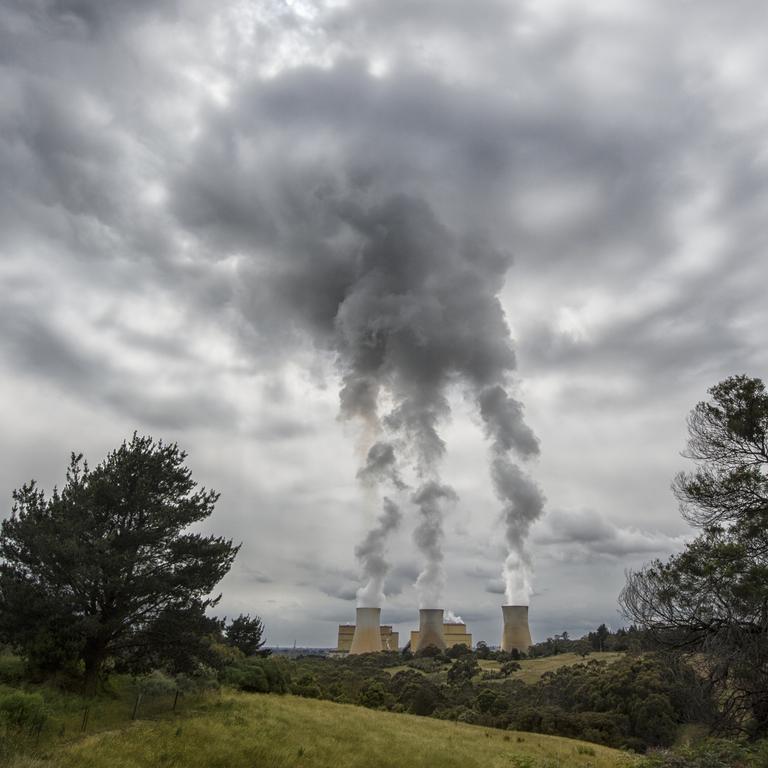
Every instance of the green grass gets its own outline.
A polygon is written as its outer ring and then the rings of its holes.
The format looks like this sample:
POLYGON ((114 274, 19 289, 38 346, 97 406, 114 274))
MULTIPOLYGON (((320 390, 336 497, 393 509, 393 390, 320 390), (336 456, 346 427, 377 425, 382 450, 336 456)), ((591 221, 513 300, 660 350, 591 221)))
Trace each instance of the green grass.
MULTIPOLYGON (((605 661, 609 663, 615 662, 625 655, 621 652, 594 652, 585 658, 575 653, 566 653, 553 656, 531 659, 520 660, 521 669, 511 675, 509 679, 518 679, 529 684, 537 682, 545 673, 554 671, 564 666, 586 663, 592 660, 605 661)), ((499 662, 491 660, 480 660, 480 665, 483 670, 498 670, 501 666, 499 662)))
POLYGON ((631 765, 634 759, 620 751, 568 739, 536 734, 507 732, 407 715, 367 710, 363 708, 288 696, 238 694, 229 692, 201 708, 171 720, 146 721, 85 738, 31 764, 43 768, 131 768, 155 767, 194 768, 283 768, 298 766, 309 768, 430 768, 552 768, 567 766, 590 768, 608 768, 631 765))
MULTIPOLYGON (((31 693, 41 693, 44 699, 47 718, 40 734, 25 729, 19 732, 9 730, 4 737, 0 731, 0 766, 6 753, 18 752, 22 754, 51 752, 83 737, 83 725, 87 734, 123 728, 130 724, 136 699, 136 689, 132 679, 116 675, 110 681, 107 690, 94 699, 87 699, 75 693, 60 690, 51 684, 37 685, 28 683, 20 686, 0 685, 0 695, 21 690, 31 693)), ((142 698, 137 713, 139 719, 171 718, 182 716, 209 699, 211 695, 199 694, 180 696, 174 713, 174 695, 147 695, 142 698)))

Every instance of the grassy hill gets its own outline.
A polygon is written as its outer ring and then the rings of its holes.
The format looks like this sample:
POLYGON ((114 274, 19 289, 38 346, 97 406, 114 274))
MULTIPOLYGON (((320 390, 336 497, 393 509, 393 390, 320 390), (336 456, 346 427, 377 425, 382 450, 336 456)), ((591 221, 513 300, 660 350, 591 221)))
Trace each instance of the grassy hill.
POLYGON ((617 750, 558 737, 502 731, 289 696, 235 694, 228 692, 179 717, 143 722, 84 738, 36 760, 22 759, 14 768, 163 768, 285 768, 299 766, 310 768, 476 768, 554 768, 561 766, 604 768, 632 765, 633 758, 617 750))
MULTIPOLYGON (((519 679, 526 683, 531 684, 537 682, 545 673, 554 671, 562 667, 585 663, 593 660, 604 661, 609 663, 619 660, 624 656, 624 652, 594 652, 585 658, 575 653, 566 653, 538 658, 520 660, 521 669, 510 676, 511 679, 519 679)), ((501 663, 491 660, 480 660, 480 665, 483 670, 495 670, 500 668, 501 663)))

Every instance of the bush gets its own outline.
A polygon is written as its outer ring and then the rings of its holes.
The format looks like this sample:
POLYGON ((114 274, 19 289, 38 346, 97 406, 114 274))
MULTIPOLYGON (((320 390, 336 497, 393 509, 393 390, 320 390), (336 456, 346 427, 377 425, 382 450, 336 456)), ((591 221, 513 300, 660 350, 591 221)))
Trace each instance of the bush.
POLYGON ((267 658, 251 657, 227 668, 224 673, 224 682, 246 692, 263 693, 286 693, 288 689, 288 682, 279 666, 271 659, 267 658))
POLYGON ((137 678, 137 686, 142 695, 155 696, 166 696, 173 695, 177 689, 177 685, 176 681, 159 670, 156 670, 148 674, 137 678))
POLYGON ((641 768, 748 768, 762 768, 767 764, 761 761, 761 756, 765 754, 762 745, 750 749, 742 742, 719 739, 709 739, 696 744, 683 747, 673 750, 659 750, 648 755, 640 764, 641 768))
POLYGON ((291 687, 291 692, 295 695, 301 696, 307 698, 322 698, 322 692, 315 676, 309 673, 304 673, 291 687))
POLYGON ((26 729, 31 730, 42 727, 47 717, 44 700, 40 694, 30 694, 17 691, 0 696, 0 721, 20 731, 26 729))
POLYGON ((472 655, 472 652, 470 648, 464 644, 457 643, 445 651, 445 656, 449 659, 458 659, 462 657, 472 655))
POLYGON ((478 662, 471 656, 463 658, 457 659, 448 671, 447 676, 448 683, 453 684, 458 684, 471 681, 474 676, 480 672, 480 668, 478 662))
POLYGON ((674 742, 677 730, 677 724, 675 720, 675 712, 669 700, 660 694, 654 693, 636 702, 632 709, 632 714, 634 722, 634 735, 649 744, 668 746, 674 742))
POLYGON ((360 693, 359 703, 363 706, 374 709, 384 708, 390 698, 386 692, 383 685, 379 682, 373 681, 364 685, 360 693))
POLYGON ((0 648, 0 683, 4 683, 10 685, 17 685, 23 680, 25 671, 25 665, 23 659, 9 652, 5 652, 0 648))

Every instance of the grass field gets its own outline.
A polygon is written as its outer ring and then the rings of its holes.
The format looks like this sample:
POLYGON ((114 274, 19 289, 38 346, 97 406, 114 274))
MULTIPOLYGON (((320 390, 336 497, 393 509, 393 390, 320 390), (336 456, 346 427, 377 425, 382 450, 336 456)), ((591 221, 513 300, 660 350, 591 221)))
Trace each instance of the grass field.
POLYGON ((561 766, 604 768, 632 765, 633 758, 619 751, 567 739, 535 734, 507 732, 399 714, 373 711, 358 707, 286 696, 225 693, 222 697, 176 718, 142 722, 85 738, 38 759, 18 761, 14 768, 189 768, 284 768, 298 766, 309 768, 432 768, 557 768, 561 766))
MULTIPOLYGON (((566 653, 547 657, 532 659, 527 659, 520 661, 521 669, 511 675, 509 679, 519 679, 526 683, 534 683, 542 677, 545 673, 554 671, 564 666, 586 663, 592 660, 604 661, 610 663, 620 659, 625 655, 620 652, 595 652, 585 658, 575 653, 566 653)), ((492 660, 480 660, 480 665, 483 670, 496 670, 500 668, 500 663, 492 660)))

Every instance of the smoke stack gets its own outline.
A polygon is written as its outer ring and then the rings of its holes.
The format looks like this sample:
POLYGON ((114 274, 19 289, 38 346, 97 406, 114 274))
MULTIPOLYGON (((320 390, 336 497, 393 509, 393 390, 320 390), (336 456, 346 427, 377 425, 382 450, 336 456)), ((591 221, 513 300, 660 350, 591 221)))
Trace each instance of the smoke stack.
POLYGON ((514 605, 503 605, 502 609, 503 617, 503 630, 501 647, 502 651, 510 652, 514 649, 520 652, 527 653, 532 644, 532 640, 528 623, 528 606, 514 605))
POLYGON ((430 646, 435 646, 443 651, 446 648, 443 633, 443 617, 444 613, 443 609, 420 609, 419 613, 420 618, 418 647, 413 650, 418 651, 430 646))
POLYGON ((349 655, 382 651, 382 646, 380 630, 380 617, 381 609, 377 607, 357 607, 356 612, 356 624, 349 655))

